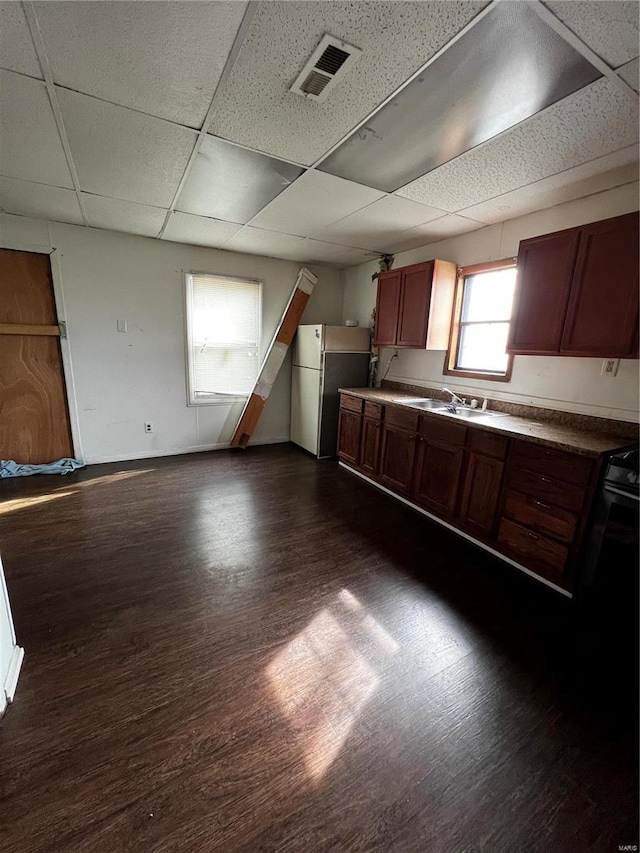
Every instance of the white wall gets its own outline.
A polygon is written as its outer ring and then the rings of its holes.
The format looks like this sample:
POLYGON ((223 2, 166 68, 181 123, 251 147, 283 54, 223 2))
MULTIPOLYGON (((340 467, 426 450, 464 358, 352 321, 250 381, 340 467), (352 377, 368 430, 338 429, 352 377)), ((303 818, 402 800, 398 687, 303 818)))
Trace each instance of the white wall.
MULTIPOLYGON (((243 407, 239 404, 192 407, 186 406, 183 271, 200 271, 257 278, 263 281, 263 351, 267 348, 288 300, 301 264, 292 262, 156 240, 121 233, 46 222, 3 214, 0 220, 0 247, 37 251, 55 251, 51 256, 59 319, 68 321, 68 343, 63 343, 76 455, 89 463, 140 458, 227 446, 243 407), (127 319, 128 333, 117 333, 116 319, 127 319), (155 433, 146 436, 142 424, 153 421, 155 433)), ((251 443, 288 441, 290 419, 290 359, 286 359, 251 443)), ((338 271, 319 266, 310 268, 320 277, 302 319, 308 323, 340 323, 343 289, 338 271)))
MULTIPOLYGON (((446 386, 460 392, 477 396, 483 391, 491 398, 623 420, 637 421, 639 403, 638 360, 622 360, 616 378, 601 377, 602 359, 534 356, 515 356, 511 381, 506 383, 456 378, 443 373, 445 353, 440 351, 400 350, 386 378, 428 387, 446 386)), ((460 265, 468 265, 517 255, 519 241, 525 238, 547 233, 638 210, 638 184, 634 183, 490 226, 396 255, 394 268, 434 258, 453 261, 460 265)), ((361 325, 371 325, 371 315, 376 299, 376 284, 370 277, 378 268, 375 262, 344 270, 343 277, 345 283, 343 318, 357 319, 361 325)), ((380 354, 381 377, 393 350, 383 349, 380 354)))

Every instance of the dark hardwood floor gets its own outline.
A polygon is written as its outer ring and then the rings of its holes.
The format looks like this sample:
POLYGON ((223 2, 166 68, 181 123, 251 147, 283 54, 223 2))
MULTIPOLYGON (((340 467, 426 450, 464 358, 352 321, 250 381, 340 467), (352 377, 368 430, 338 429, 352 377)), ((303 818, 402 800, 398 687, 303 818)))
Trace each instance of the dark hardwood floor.
POLYGON ((18 638, 27 651, 15 701, 0 724, 0 834, 3 850, 24 853, 146 851, 423 851, 427 853, 612 851, 637 842, 637 639, 623 624, 599 622, 564 598, 479 551, 330 463, 320 463, 287 445, 90 467, 65 477, 38 477, 0 482, 0 544, 18 638))

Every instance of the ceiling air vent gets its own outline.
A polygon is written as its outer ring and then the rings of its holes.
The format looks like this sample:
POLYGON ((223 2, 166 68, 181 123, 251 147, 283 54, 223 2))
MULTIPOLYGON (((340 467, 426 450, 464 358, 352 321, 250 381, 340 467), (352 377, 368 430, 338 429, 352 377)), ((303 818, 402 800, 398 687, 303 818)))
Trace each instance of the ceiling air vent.
POLYGON ((360 49, 346 43, 332 36, 325 34, 292 86, 290 91, 312 100, 321 101, 325 99, 329 92, 339 81, 361 53, 360 49))

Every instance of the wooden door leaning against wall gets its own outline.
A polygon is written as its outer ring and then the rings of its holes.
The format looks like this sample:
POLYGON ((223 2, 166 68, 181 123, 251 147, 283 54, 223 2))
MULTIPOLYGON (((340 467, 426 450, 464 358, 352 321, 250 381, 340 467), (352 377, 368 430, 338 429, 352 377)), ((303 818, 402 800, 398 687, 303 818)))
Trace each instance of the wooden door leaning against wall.
POLYGON ((49 255, 2 249, 0 253, 0 458, 31 464, 45 463, 73 455, 70 426, 58 329, 49 255))

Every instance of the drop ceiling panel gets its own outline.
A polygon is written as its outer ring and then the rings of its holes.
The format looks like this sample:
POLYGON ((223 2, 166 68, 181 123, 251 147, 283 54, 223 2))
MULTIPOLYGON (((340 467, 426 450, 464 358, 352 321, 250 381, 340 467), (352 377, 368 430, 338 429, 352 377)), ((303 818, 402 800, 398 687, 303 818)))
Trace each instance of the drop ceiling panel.
POLYGON ((484 227, 484 223, 480 222, 458 215, 449 214, 441 218, 409 230, 395 240, 389 250, 397 253, 472 231, 484 227))
POLYGON ((619 71, 619 75, 637 92, 640 91, 639 76, 640 78, 640 62, 638 58, 636 58, 622 67, 619 71))
POLYGON ((303 175, 251 220, 251 226, 301 236, 307 236, 314 234, 340 219, 360 209, 382 197, 384 193, 330 175, 310 170, 303 175))
POLYGON ((1 155, 0 170, 7 176, 63 187, 72 188, 73 184, 60 139, 45 84, 36 80, 6 71, 0 71, 0 149, 1 155))
POLYGON ((445 211, 423 205, 395 196, 386 196, 364 208, 339 220, 314 234, 316 238, 353 247, 360 247, 383 252, 392 240, 396 239, 408 229, 443 216, 445 211))
POLYGON ((336 263, 341 262, 344 257, 352 252, 352 248, 345 248, 344 246, 313 239, 306 239, 305 254, 301 260, 316 261, 326 263, 336 263))
POLYGON ((201 127, 245 11, 247 3, 239 2, 179 2, 163 3, 143 2, 37 2, 36 13, 56 83, 113 102, 197 128, 201 127))
POLYGON ((480 11, 487 3, 464 0, 409 2, 302 2, 259 2, 237 63, 219 95, 210 130, 217 135, 283 158, 310 165, 361 121, 480 11), (325 32, 361 48, 362 55, 323 103, 312 102, 288 90, 325 32))
POLYGON ((453 212, 465 209, 486 200, 634 144, 638 138, 638 107, 626 94, 606 78, 602 78, 512 129, 451 161, 398 191, 399 195, 453 212))
POLYGON ((341 254, 337 262, 341 267, 346 267, 358 265, 375 259, 379 257, 379 253, 360 249, 349 249, 345 254, 341 254))
POLYGON ((301 260, 305 259, 306 238, 267 231, 249 226, 245 226, 225 244, 225 249, 235 251, 293 260, 301 260))
POLYGON ((598 78, 601 73, 544 22, 527 3, 502 3, 495 7, 324 161, 319 167, 323 171, 391 192, 531 116, 598 78))
POLYGON ((119 231, 150 237, 157 237, 164 221, 166 210, 145 205, 83 193, 83 200, 88 219, 88 225, 93 227, 119 231))
POLYGON ((162 239, 178 242, 211 247, 221 247, 227 243, 230 238, 240 230, 243 226, 205 217, 177 212, 173 212, 162 239))
POLYGON ((42 78, 41 69, 21 3, 15 2, 0 2, 0 67, 22 73, 33 77, 42 78))
POLYGON ((614 69, 639 55, 639 5, 637 0, 598 0, 553 0, 544 4, 596 53, 614 69))
POLYGON ((50 220, 82 225, 84 224, 82 216, 75 191, 47 185, 3 177, 0 177, 0 208, 9 213, 45 220, 50 220))
POLYGON ((621 151, 567 170, 461 211, 461 214, 488 224, 498 222, 548 207, 583 197, 634 181, 638 181, 638 154, 636 146, 631 146, 621 151))
POLYGON ((246 223, 273 199, 301 175, 303 169, 260 153, 251 151, 220 139, 209 136, 204 140, 176 205, 179 210, 238 223, 246 223))
POLYGON ((195 133, 179 126, 64 89, 56 88, 82 191, 160 207, 170 206, 195 142, 195 133))

